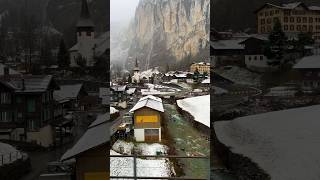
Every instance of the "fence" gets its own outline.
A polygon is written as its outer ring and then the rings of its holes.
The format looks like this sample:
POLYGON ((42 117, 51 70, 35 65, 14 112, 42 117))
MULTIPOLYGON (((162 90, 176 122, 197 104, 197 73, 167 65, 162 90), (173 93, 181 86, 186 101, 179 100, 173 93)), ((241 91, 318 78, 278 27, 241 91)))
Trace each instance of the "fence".
POLYGON ((4 165, 5 164, 9 164, 17 160, 23 160, 27 158, 27 155, 19 151, 15 151, 13 152, 12 152, 4 154, 0 154, 0 166, 4 165))
MULTIPOLYGON (((129 175, 123 176, 124 175, 119 176, 113 175, 111 174, 110 178, 113 179, 135 179, 133 180, 142 179, 166 179, 170 180, 173 179, 180 180, 178 179, 191 180, 205 180, 208 178, 200 177, 162 177, 142 176, 138 176, 138 175, 137 171, 139 167, 137 165, 137 158, 152 159, 208 159, 209 161, 209 158, 205 156, 183 156, 163 155, 111 155, 108 157, 113 158, 131 158, 133 161, 133 167, 126 167, 128 168, 132 168, 133 170, 133 175, 129 175)), ((126 165, 126 164, 122 164, 122 166, 118 168, 124 168, 124 165, 126 165)), ((126 173, 129 174, 131 173, 126 173)))

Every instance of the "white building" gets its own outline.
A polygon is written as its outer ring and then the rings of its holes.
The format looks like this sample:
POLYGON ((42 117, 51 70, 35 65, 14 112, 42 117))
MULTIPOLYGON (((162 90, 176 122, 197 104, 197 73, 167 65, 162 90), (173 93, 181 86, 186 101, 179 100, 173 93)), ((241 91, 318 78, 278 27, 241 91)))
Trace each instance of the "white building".
POLYGON ((101 56, 106 53, 107 49, 109 49, 109 43, 108 41, 109 37, 109 33, 104 33, 98 37, 96 37, 95 30, 95 26, 91 18, 90 12, 88 7, 87 0, 82 0, 82 5, 80 17, 77 24, 76 29, 77 27, 77 42, 73 47, 69 49, 70 55, 70 66, 73 67, 77 67, 78 65, 77 60, 81 57, 86 60, 86 66, 90 66, 88 67, 94 66, 95 62, 94 57, 98 57, 101 56))

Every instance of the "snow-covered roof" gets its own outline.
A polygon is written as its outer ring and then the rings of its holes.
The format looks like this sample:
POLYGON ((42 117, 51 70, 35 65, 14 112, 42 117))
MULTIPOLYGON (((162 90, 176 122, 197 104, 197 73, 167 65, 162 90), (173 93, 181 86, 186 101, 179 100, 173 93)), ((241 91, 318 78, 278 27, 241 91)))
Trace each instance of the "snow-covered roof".
POLYGON ((60 85, 60 90, 58 90, 54 91, 54 96, 55 100, 60 101, 58 100, 67 99, 74 99, 78 97, 76 96, 78 96, 81 89, 83 85, 84 84, 73 84, 71 85, 60 85), (56 99, 57 98, 59 99, 56 99))
POLYGON ((120 111, 113 107, 110 107, 110 114, 114 114, 118 112, 120 111))
POLYGON ((130 95, 134 93, 136 90, 136 88, 130 88, 125 92, 130 95))
POLYGON ((3 158, 0 158, 0 167, 5 164, 9 164, 20 158, 21 158, 21 152, 17 150, 17 149, 12 146, 11 145, 0 142, 0 156, 3 155, 3 158), (10 156, 11 153, 11 158, 10 156))
MULTIPOLYGON (((53 78, 51 75, 23 75, 25 76, 15 77, 11 77, 7 80, 0 81, 5 85, 13 89, 17 92, 20 93, 24 93, 41 92, 45 92, 49 87, 49 86, 53 81, 52 82, 53 78)), ((55 88, 57 89, 58 87, 56 86, 55 88)))
POLYGON ((183 110, 188 112, 194 117, 195 121, 199 122, 203 124, 208 127, 210 127, 210 95, 206 95, 204 96, 200 96, 188 98, 180 100, 177 100, 177 105, 183 110))
POLYGON ((85 133, 72 148, 67 151, 61 158, 62 162, 63 161, 73 158, 78 155, 94 148, 105 144, 110 140, 109 132, 108 119, 110 118, 109 113, 105 113, 107 114, 99 115, 97 118, 89 127, 85 133))
POLYGON ((224 40, 214 41, 210 42, 211 46, 215 49, 220 50, 225 50, 229 49, 234 50, 244 50, 244 46, 240 44, 238 44, 244 40, 242 39, 243 40, 236 39, 238 40, 231 39, 233 40, 224 40))
POLYGON ((295 64, 293 68, 296 69, 313 69, 320 68, 320 56, 318 55, 312 55, 314 56, 309 56, 303 57, 296 65, 295 64))
POLYGON ((127 86, 125 85, 121 86, 117 85, 116 86, 112 86, 111 89, 118 92, 124 92, 126 90, 127 86))
POLYGON ((272 112, 249 116, 237 118, 231 121, 220 121, 214 123, 214 127, 218 140, 229 148, 233 152, 249 158, 268 174, 272 177, 269 179, 298 180, 302 179, 317 180, 320 176, 320 148, 319 144, 320 130, 319 132, 320 123, 319 119, 320 113, 320 105, 312 106, 272 112))
POLYGON ((147 95, 149 96, 146 96, 140 99, 137 103, 130 111, 131 112, 133 112, 141 108, 146 107, 153 109, 160 112, 164 112, 163 104, 161 98, 156 97, 151 95, 147 95))
POLYGON ((205 84, 210 84, 210 78, 208 78, 204 80, 200 83, 205 84))

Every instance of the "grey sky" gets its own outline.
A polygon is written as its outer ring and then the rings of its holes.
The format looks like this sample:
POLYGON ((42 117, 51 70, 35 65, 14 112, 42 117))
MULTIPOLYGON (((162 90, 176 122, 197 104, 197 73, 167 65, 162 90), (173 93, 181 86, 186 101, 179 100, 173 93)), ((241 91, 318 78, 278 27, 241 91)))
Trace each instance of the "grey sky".
POLYGON ((136 8, 139 2, 139 0, 112 0, 110 1, 111 17, 111 22, 125 22, 133 18, 135 11, 136 8))

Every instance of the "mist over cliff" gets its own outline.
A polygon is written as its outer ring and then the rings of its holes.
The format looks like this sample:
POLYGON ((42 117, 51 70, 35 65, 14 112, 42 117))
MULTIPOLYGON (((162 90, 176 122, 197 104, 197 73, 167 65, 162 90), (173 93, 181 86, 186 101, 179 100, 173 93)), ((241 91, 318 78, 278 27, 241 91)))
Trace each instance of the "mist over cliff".
MULTIPOLYGON (((141 69, 148 69, 156 66, 165 67, 167 64, 171 66, 188 67, 192 61, 200 61, 209 56, 209 38, 210 16, 210 0, 141 0, 140 1, 136 9, 135 15, 128 27, 125 34, 126 34, 125 40, 117 40, 125 43, 126 48, 122 48, 122 50, 128 48, 127 57, 125 63, 128 69, 133 66, 135 57, 137 57, 141 69)), ((113 49, 111 47, 111 54, 113 49)))

